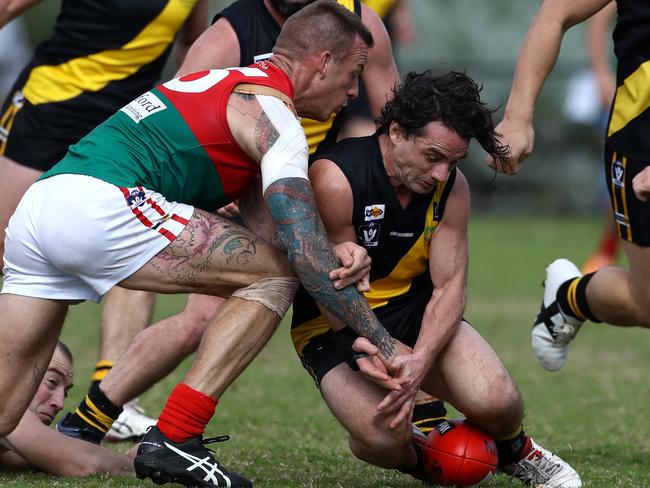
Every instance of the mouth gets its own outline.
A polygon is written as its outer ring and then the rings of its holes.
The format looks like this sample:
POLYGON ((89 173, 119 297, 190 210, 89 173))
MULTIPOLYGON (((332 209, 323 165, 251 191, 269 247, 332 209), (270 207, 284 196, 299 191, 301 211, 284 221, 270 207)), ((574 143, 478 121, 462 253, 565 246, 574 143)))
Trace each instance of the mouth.
POLYGON ((46 425, 50 425, 54 420, 54 416, 51 415, 43 412, 39 412, 38 416, 42 423, 46 425))

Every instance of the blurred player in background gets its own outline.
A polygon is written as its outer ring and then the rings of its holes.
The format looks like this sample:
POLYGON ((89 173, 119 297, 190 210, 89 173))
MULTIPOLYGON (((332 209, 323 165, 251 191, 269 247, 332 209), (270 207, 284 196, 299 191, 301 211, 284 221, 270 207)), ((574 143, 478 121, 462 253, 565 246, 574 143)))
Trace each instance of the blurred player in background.
MULTIPOLYGON (((584 321, 605 322, 615 325, 650 327, 650 204, 647 200, 647 180, 650 157, 650 140, 647 136, 650 125, 650 112, 647 101, 650 97, 650 72, 647 67, 650 60, 650 4, 642 0, 618 0, 617 4, 617 19, 613 37, 617 61, 616 90, 608 124, 604 152, 605 175, 617 229, 630 269, 609 266, 583 276, 574 264, 564 259, 554 261, 547 269, 543 302, 533 328, 532 341, 537 358, 545 369, 556 371, 564 365, 570 344, 584 321)), ((535 103, 546 79, 557 59, 564 33, 572 26, 590 17, 610 3, 606 0, 578 0, 571 2, 559 0, 545 0, 532 23, 518 58, 512 89, 505 111, 504 119, 497 128, 513 151, 504 169, 508 173, 517 172, 523 160, 532 152, 534 139, 533 118, 535 103)), ((494 165, 494 160, 488 157, 488 164, 494 165)))
POLYGON ((5 437, 0 439, 0 466, 13 470, 36 469, 50 474, 62 476, 84 476, 97 473, 115 475, 133 475, 133 460, 127 456, 99 446, 91 445, 81 440, 69 438, 49 427, 63 407, 65 397, 73 382, 73 362, 71 353, 63 343, 58 342, 51 361, 37 390, 28 408, 15 430, 5 437))
POLYGON ((0 50, 0 100, 4 100, 8 95, 17 75, 27 62, 31 56, 31 51, 26 34, 23 20, 20 18, 16 18, 0 28, 0 46, 11 46, 11 49, 4 49, 0 50))
POLYGON ((356 457, 383 468, 399 469, 426 481, 419 444, 413 444, 408 413, 396 409, 389 396, 414 394, 419 388, 449 402, 496 439, 501 470, 529 485, 551 488, 577 488, 582 486, 579 476, 567 463, 538 445, 523 432, 523 401, 516 385, 496 353, 464 318, 468 260, 467 235, 470 201, 467 181, 457 166, 466 157, 470 141, 474 137, 489 154, 498 159, 504 158, 509 150, 498 142, 491 111, 480 99, 478 85, 464 74, 453 72, 436 75, 427 71, 409 74, 381 113, 379 131, 372 136, 344 140, 320 154, 310 169, 310 178, 329 238, 333 243, 357 240, 371 255, 370 291, 364 293, 379 320, 391 335, 414 349, 399 365, 414 381, 401 392, 390 392, 358 371, 353 344, 358 336, 348 328, 331 327, 305 290, 300 288, 295 298, 291 332, 294 345, 307 371, 312 375, 328 407, 349 433, 349 446, 356 457))
MULTIPOLYGON (((381 18, 385 25, 394 51, 396 45, 410 46, 415 42, 416 34, 410 0, 362 0, 362 3, 374 11, 381 18)), ((355 99, 350 101, 347 112, 345 123, 341 130, 340 138, 365 136, 373 133, 376 129, 376 125, 373 119, 377 116, 376 110, 372 110, 366 94, 365 86, 361 84, 359 96, 355 99)))
MULTIPOLYGON (((0 269, 4 247, 4 232, 10 217, 27 188, 42 174, 63 158, 70 147, 117 110, 150 88, 158 81, 178 33, 177 54, 180 62, 188 48, 204 29, 207 23, 207 0, 138 0, 130 1, 64 0, 51 37, 37 48, 33 58, 17 79, 0 112, 0 269)), ((95 387, 126 348, 132 338, 149 324, 153 295, 142 292, 130 292, 117 288, 108 294, 103 308, 100 356, 93 375, 91 387, 95 387)), ((155 421, 143 415, 136 403, 130 403, 108 437, 117 441, 141 436, 146 428, 155 421)), ((17 0, 0 4, 0 26, 39 2, 35 0, 17 0)))

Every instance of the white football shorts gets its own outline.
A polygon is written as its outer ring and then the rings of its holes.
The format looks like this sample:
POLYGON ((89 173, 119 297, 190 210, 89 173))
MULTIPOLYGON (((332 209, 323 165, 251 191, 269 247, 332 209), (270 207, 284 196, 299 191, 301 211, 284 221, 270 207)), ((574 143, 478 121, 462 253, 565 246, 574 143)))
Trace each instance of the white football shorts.
POLYGON ((10 220, 6 233, 2 293, 49 299, 81 301, 86 300, 99 301, 110 288, 133 274, 174 240, 186 226, 194 211, 192 206, 167 200, 160 194, 142 187, 122 188, 89 176, 70 174, 62 174, 38 181, 28 189, 10 220))

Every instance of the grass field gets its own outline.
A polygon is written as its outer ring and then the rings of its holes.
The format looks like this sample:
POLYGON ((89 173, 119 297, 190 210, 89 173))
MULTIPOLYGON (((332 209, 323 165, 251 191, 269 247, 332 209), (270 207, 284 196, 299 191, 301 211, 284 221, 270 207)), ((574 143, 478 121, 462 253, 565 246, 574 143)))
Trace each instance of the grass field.
MULTIPOLYGON (((566 257, 581 263, 598 236, 598 223, 594 220, 574 220, 474 217, 471 227, 471 249, 468 318, 500 354, 519 385, 527 405, 526 429, 538 442, 570 462, 582 476, 585 487, 650 488, 650 430, 649 415, 650 384, 646 376, 650 362, 650 332, 589 324, 582 329, 563 371, 550 374, 537 365, 529 345, 530 323, 540 303, 545 265, 556 257, 566 257)), ((282 325, 269 345, 223 397, 207 434, 230 433, 230 442, 217 445, 217 458, 255 481, 256 487, 342 487, 418 487, 422 484, 401 474, 373 468, 356 461, 348 451, 345 435, 322 402, 308 375, 302 370, 290 344, 287 324, 282 325)), ((89 304, 73 307, 62 336, 75 354, 75 385, 66 406, 74 407, 84 393, 97 351, 99 306, 89 304)), ((71 487, 116 487, 155 486, 150 482, 102 477, 59 479, 31 474, 0 474, 0 486, 71 487)), ((183 363, 173 375, 156 386, 141 399, 141 403, 153 416, 159 412, 170 389, 179 381, 188 365, 183 363)), ((155 318, 160 318, 178 311, 183 302, 181 297, 159 297, 155 318)), ((521 486, 516 482, 500 475, 485 487, 521 486)))

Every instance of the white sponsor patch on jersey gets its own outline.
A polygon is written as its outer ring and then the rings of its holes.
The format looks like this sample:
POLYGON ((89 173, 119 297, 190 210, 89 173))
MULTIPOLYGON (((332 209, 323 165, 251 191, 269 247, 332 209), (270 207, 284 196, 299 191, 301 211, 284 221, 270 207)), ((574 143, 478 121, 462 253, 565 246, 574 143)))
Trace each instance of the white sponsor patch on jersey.
POLYGON ((120 110, 130 117, 135 123, 138 123, 145 118, 168 107, 154 94, 151 92, 146 92, 125 106, 120 110))
POLYGON ((364 215, 365 221, 369 221, 383 219, 385 215, 385 204, 372 204, 374 205, 369 205, 365 207, 364 215))

